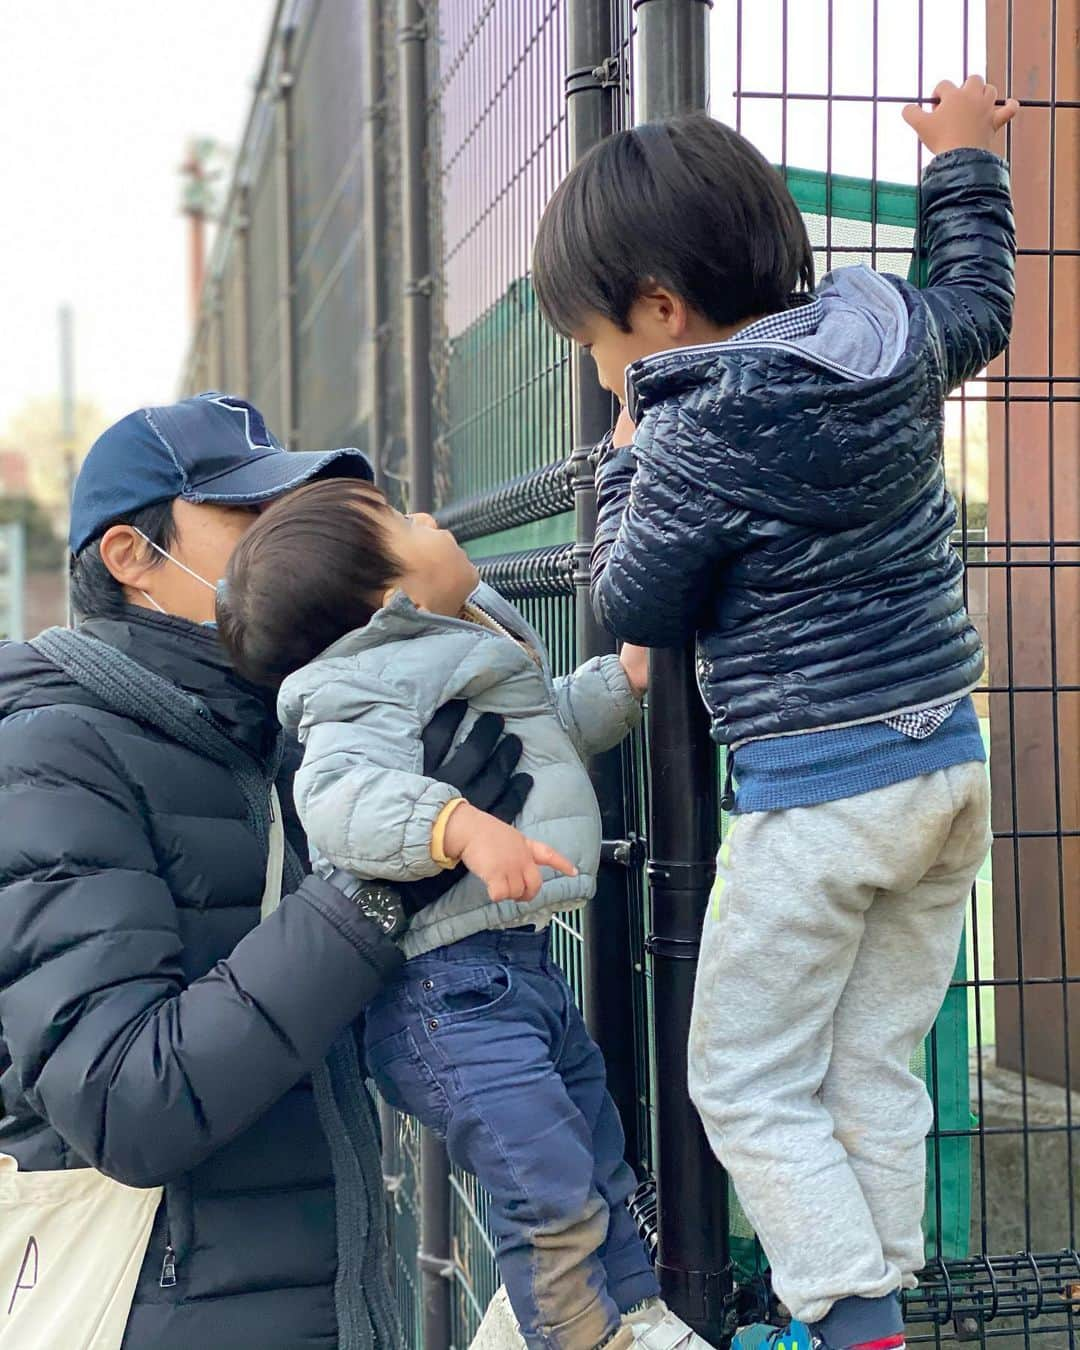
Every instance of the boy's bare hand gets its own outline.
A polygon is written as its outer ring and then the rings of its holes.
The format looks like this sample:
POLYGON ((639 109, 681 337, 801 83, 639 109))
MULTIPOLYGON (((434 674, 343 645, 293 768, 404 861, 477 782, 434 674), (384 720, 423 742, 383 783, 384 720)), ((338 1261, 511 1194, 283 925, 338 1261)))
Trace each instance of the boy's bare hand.
POLYGON ((949 80, 940 82, 933 93, 938 104, 929 110, 918 104, 909 104, 903 110, 903 118, 915 130, 923 144, 935 155, 952 149, 969 148, 992 149, 996 135, 1019 112, 1019 103, 1012 98, 997 106, 997 89, 976 75, 971 75, 959 89, 949 80))
POLYGON ((577 875, 577 868, 550 846, 526 838, 517 829, 465 803, 454 811, 446 827, 444 847, 448 857, 460 859, 467 869, 485 883, 490 900, 533 900, 542 886, 541 866, 549 867, 568 876, 577 875))
POLYGON ((625 643, 620 649, 620 662, 636 697, 641 699, 647 690, 649 681, 649 652, 647 648, 625 643))

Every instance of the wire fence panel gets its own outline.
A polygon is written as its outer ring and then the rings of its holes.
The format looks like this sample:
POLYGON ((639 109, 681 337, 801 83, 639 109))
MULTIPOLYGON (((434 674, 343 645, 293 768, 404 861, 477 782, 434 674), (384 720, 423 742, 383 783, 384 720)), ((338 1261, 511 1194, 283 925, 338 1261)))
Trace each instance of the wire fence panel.
POLYGON ((271 116, 263 120, 260 142, 253 156, 249 204, 249 248, 250 266, 248 311, 250 327, 250 366, 251 398, 278 433, 284 437, 288 429, 281 424, 286 403, 282 377, 281 320, 282 278, 280 272, 279 156, 277 152, 277 129, 271 116))
POLYGON ((311 448, 355 444, 371 407, 370 379, 374 361, 361 343, 371 337, 364 282, 362 238, 365 222, 361 157, 365 150, 364 119, 371 114, 372 95, 365 82, 364 44, 367 34, 366 5, 312 4, 294 43, 293 134, 297 152, 293 157, 293 265, 295 280, 297 381, 300 394, 298 428, 302 444, 311 448))
MULTIPOLYGON (((474 1, 439 5, 439 33, 433 73, 433 143, 437 148, 432 195, 439 248, 435 258, 437 331, 434 370, 442 432, 437 471, 440 503, 471 498, 544 466, 567 461, 571 448, 567 346, 542 324, 528 277, 532 235, 541 207, 566 171, 565 110, 562 91, 565 39, 564 0, 526 0, 513 4, 474 1)), ((467 1344, 498 1282, 485 1224, 486 1204, 473 1179, 456 1173, 452 1180, 458 1271, 453 1313, 455 1346, 467 1344)), ((512 591, 549 646, 557 672, 574 666, 574 610, 571 590, 542 596, 536 592, 538 575, 514 577, 513 562, 488 576, 512 591)), ((479 520, 469 551, 478 558, 568 543, 573 537, 572 501, 554 489, 549 504, 562 513, 493 533, 492 517, 479 520)), ((553 940, 561 964, 580 996, 582 971, 580 916, 571 915, 557 924, 553 940)))
MULTIPOLYGON (((1071 1347, 1080 1278, 1076 1228, 1077 944, 1080 939, 1080 332, 1080 77, 1074 52, 1080 0, 715 0, 711 17, 711 112, 744 132, 781 168, 808 224, 818 273, 859 262, 919 280, 919 152, 899 108, 938 80, 980 70, 1026 104, 1009 136, 1020 247, 1017 319, 1010 351, 948 403, 945 422, 946 474, 961 507, 955 542, 967 565, 967 605, 988 649, 988 676, 975 696, 991 761, 995 847, 976 884, 953 989, 916 1065, 935 1097, 935 1122, 927 1153, 927 1272, 906 1303, 912 1338, 1071 1347)), ((532 236, 542 208, 569 165, 566 44, 571 0, 448 0, 430 5, 427 29, 436 502, 490 579, 519 604, 550 646, 556 670, 570 670, 579 657, 575 590, 572 353, 541 324, 528 275, 532 236)), ((403 500, 402 280, 397 5, 384 0, 348 5, 307 0, 291 39, 290 258, 283 261, 275 60, 269 60, 212 260, 204 310, 185 376, 188 389, 218 382, 253 397, 276 430, 291 405, 282 332, 291 338, 300 441, 305 449, 352 441, 370 447, 391 496, 403 500), (370 155, 376 153, 387 192, 369 235, 370 155), (383 294, 371 285, 368 247, 375 241, 383 294), (377 31, 379 68, 365 64, 377 31)), ((643 737, 622 753, 631 1029, 616 1053, 632 1057, 632 1158, 643 1179, 653 1170, 656 1101, 683 1088, 656 1069, 651 899, 640 863, 649 815, 649 774, 643 737)), ((396 1281, 409 1346, 422 1346, 419 1130, 397 1118, 385 1142, 396 1281)), ((451 1176, 453 1286, 450 1342, 464 1350, 497 1284, 485 1197, 471 1177, 451 1176)), ((617 126, 633 123, 639 75, 632 0, 612 0, 611 60, 599 67, 617 126)), ((580 915, 556 924, 554 946, 579 998, 589 977, 580 915)), ((752 1293, 763 1264, 748 1223, 732 1205, 731 1250, 739 1280, 752 1293)), ((660 1213, 646 1191, 636 1207, 646 1232, 684 1219, 660 1213)), ((283 6, 271 47, 283 47, 283 6)))
MULTIPOLYGON (((441 254, 437 287, 441 311, 442 342, 436 357, 437 383, 443 396, 444 446, 442 500, 471 497, 535 468, 568 458, 570 448, 566 344, 542 324, 527 277, 532 234, 542 206, 566 171, 565 110, 562 92, 565 8, 561 0, 526 0, 514 5, 475 2, 441 6, 435 97, 436 138, 439 146, 437 200, 441 254)), ((569 540, 573 528, 565 522, 561 537, 569 540)))
POLYGON ((244 395, 248 394, 248 330, 246 264, 246 229, 233 226, 231 230, 228 249, 223 254, 219 284, 222 321, 222 388, 229 392, 244 395))
POLYGON ((1078 521, 1075 322, 1062 331, 1053 318, 1055 301, 1075 314, 1080 277, 1072 255, 1077 237, 1076 70, 1060 46, 1075 30, 1077 5, 1051 0, 1021 7, 1006 0, 854 4, 841 0, 739 2, 714 11, 713 107, 781 165, 806 217, 819 271, 860 262, 919 279, 917 186, 924 159, 898 110, 941 78, 981 71, 1028 104, 1009 136, 1020 242, 1017 322, 1010 353, 951 400, 946 412, 946 471, 962 512, 955 543, 967 563, 966 602, 988 648, 988 672, 976 700, 988 747, 994 796, 995 847, 976 884, 955 984, 917 1067, 930 1084, 937 1114, 928 1147, 927 1278, 907 1306, 916 1331, 936 1340, 958 1328, 968 1337, 1046 1338, 1072 1344, 1076 1186, 1070 1035, 1076 1028, 1068 943, 1080 910, 1077 783, 1078 521), (1025 1255, 1010 1265, 994 1256, 1017 1251, 1025 1255))

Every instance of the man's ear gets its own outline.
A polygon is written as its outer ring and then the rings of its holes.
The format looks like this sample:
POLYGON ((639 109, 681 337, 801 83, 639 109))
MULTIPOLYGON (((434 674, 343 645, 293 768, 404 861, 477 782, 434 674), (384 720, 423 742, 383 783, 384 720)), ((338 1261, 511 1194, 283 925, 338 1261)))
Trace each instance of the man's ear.
POLYGON ((150 551, 138 531, 128 525, 116 525, 109 528, 101 538, 99 549, 102 560, 110 574, 120 585, 137 588, 153 563, 150 551))

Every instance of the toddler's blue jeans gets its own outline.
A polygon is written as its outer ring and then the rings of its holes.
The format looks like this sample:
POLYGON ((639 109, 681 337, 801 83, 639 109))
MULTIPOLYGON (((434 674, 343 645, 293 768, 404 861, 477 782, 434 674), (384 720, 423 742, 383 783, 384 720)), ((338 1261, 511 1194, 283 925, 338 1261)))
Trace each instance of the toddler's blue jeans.
POLYGON ((549 931, 515 930, 480 934, 410 960, 401 975, 367 1010, 366 1041, 369 1070, 386 1099, 445 1139, 451 1161, 477 1178, 490 1195, 490 1220, 501 1275, 529 1350, 593 1350, 618 1328, 621 1312, 659 1293, 655 1275, 625 1203, 636 1181, 624 1158, 624 1136, 618 1114, 607 1092, 602 1054, 587 1033, 564 976, 551 957, 549 931))

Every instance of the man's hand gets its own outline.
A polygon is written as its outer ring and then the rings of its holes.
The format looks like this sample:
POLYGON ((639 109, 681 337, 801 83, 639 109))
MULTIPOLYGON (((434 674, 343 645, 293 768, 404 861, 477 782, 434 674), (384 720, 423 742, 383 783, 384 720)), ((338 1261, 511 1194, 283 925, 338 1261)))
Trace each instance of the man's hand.
POLYGON ((649 648, 624 643, 620 651, 620 662, 636 697, 641 699, 648 689, 649 679, 649 648))
POLYGON ((531 901, 538 893, 542 884, 539 868, 546 865, 570 877, 576 875, 577 868, 550 846, 527 838, 514 828, 464 802, 455 810, 447 823, 444 838, 444 848, 450 858, 460 858, 467 869, 485 883, 491 901, 512 900, 531 901))
MULTIPOLYGON (((446 704, 437 711, 422 735, 425 775, 449 784, 474 807, 509 824, 517 818, 533 785, 530 774, 516 772, 522 751, 520 739, 512 735, 504 735, 504 719, 494 714, 482 714, 459 748, 451 752, 454 740, 468 707, 466 702, 458 700, 446 704)), ((460 866, 399 887, 405 912, 411 916, 440 898, 463 876, 466 869, 460 866)))
POLYGON ((933 93, 937 105, 928 110, 917 104, 909 104, 903 110, 904 120, 915 130, 923 144, 934 154, 961 148, 992 149, 997 134, 1019 111, 1019 103, 1013 98, 997 106, 997 89, 976 75, 971 75, 959 89, 949 80, 940 82, 933 93))

